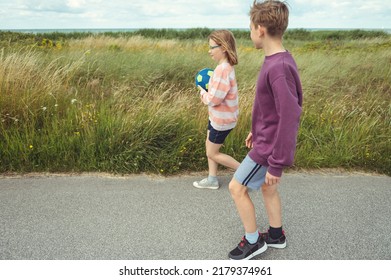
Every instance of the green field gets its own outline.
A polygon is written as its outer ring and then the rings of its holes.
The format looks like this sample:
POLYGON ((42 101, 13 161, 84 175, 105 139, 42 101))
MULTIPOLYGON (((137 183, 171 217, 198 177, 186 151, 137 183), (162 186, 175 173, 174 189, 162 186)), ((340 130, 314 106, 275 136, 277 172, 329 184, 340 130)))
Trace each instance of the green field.
MULTIPOLYGON (((69 33, 27 34, 11 32, 0 32, 0 172, 106 172, 124 174, 146 172, 168 175, 182 172, 207 170, 204 144, 207 121, 207 109, 200 101, 194 85, 194 76, 199 69, 206 67, 214 68, 215 64, 208 55, 207 37, 211 29, 192 29, 187 31, 164 30, 141 30, 136 32, 108 33, 69 33)), ((342 168, 391 174, 391 35, 381 32, 356 30, 350 31, 324 31, 288 30, 283 43, 295 58, 301 75, 304 93, 304 103, 294 168, 342 168)), ((251 112, 255 83, 263 58, 263 53, 253 48, 247 31, 234 31, 238 44, 239 63, 236 67, 240 98, 240 120, 222 149, 240 161, 248 152, 243 143, 250 129, 251 112)))

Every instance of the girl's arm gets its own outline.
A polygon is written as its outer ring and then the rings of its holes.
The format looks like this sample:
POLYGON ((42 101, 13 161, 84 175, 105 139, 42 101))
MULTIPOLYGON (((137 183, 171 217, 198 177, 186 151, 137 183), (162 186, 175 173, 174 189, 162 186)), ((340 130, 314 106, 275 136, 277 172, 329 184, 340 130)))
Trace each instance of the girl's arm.
POLYGON ((201 90, 200 95, 201 93, 201 99, 203 103, 209 106, 216 106, 222 103, 231 88, 229 78, 229 74, 230 72, 228 68, 221 66, 223 65, 218 65, 214 71, 214 73, 209 84, 209 91, 201 90))

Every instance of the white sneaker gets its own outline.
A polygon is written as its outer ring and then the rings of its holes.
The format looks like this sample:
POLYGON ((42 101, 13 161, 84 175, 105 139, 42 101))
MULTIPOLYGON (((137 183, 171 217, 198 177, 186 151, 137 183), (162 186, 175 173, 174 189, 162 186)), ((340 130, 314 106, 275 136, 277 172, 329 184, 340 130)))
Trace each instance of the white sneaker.
POLYGON ((193 182, 193 186, 197 188, 204 189, 213 189, 215 190, 219 188, 219 184, 218 181, 214 182, 213 183, 209 182, 207 178, 204 179, 200 181, 193 182))

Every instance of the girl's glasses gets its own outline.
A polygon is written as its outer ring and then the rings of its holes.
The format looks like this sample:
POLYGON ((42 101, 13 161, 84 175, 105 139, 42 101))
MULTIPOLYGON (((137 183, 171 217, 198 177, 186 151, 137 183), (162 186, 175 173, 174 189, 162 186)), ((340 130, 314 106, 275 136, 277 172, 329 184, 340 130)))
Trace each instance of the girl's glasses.
POLYGON ((212 50, 216 48, 222 47, 220 45, 216 45, 214 46, 209 46, 209 49, 212 50))

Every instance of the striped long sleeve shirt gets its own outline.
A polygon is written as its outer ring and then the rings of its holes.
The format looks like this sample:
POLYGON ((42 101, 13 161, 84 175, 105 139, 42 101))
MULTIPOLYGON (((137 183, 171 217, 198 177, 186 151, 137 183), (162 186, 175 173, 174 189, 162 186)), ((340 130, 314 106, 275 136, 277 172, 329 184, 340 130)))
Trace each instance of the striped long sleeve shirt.
POLYGON ((220 131, 223 131, 231 129, 235 127, 237 123, 239 113, 238 98, 238 88, 234 68, 228 62, 223 62, 216 67, 212 76, 209 82, 209 91, 201 90, 201 99, 204 104, 208 105, 209 119, 213 128, 220 131))

